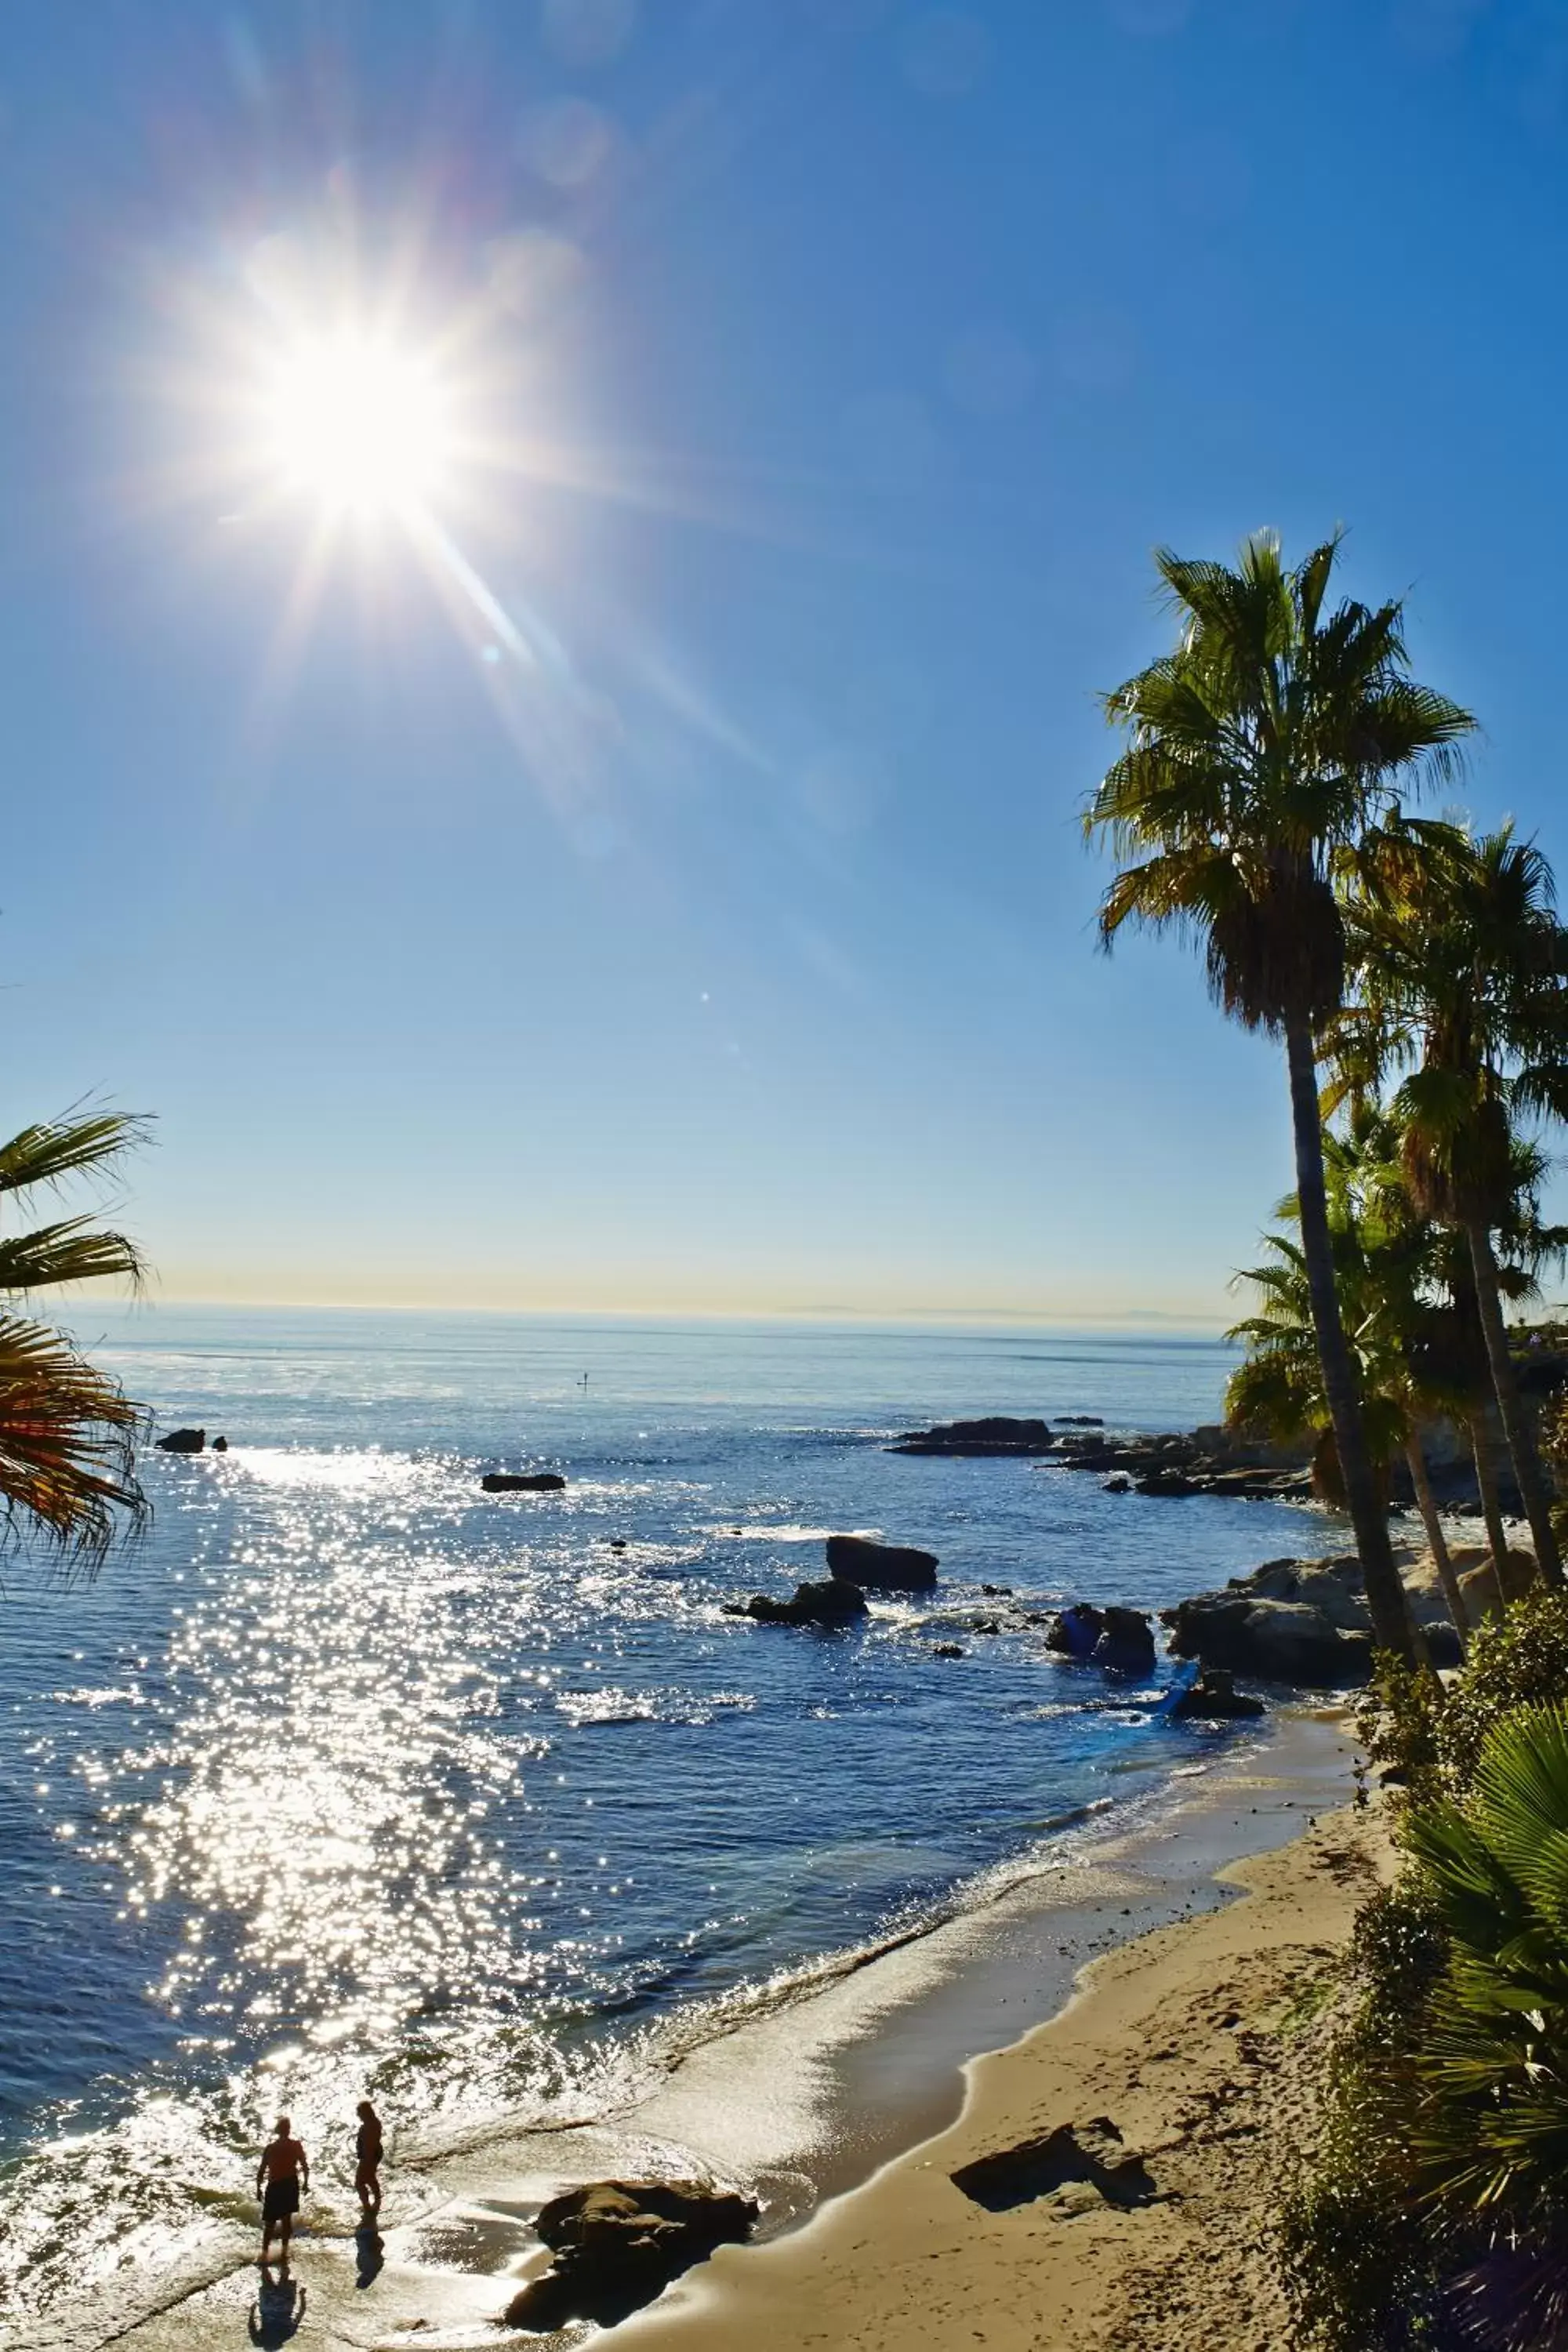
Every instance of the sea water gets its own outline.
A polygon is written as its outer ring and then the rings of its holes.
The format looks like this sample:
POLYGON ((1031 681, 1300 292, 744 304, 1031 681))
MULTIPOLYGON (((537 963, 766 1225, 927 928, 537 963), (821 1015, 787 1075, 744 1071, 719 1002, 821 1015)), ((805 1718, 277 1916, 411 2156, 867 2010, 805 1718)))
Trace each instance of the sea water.
POLYGON ((1054 1659, 983 1585, 1010 1586, 1018 1610, 1079 1597, 1153 1609, 1278 1554, 1333 1549, 1343 1532, 1321 1514, 1279 1505, 1107 1495, 1094 1475, 1026 1461, 897 1457, 889 1435, 960 1413, 1098 1414, 1112 1428, 1183 1428, 1216 1416, 1229 1355, 1221 1342, 1184 1338, 157 1307, 77 1315, 81 1335, 166 1427, 192 1422, 229 1438, 226 1454, 146 1457, 153 1530, 86 1585, 8 1568, 0 1611, 0 2302, 39 2309, 121 2269, 185 2257, 241 2202, 263 2126, 286 2105, 303 2137, 345 2146, 354 2100, 369 2094, 408 2151, 493 2116, 589 2117, 630 2096, 666 2030, 920 1919, 987 1872, 1166 1783, 1216 1736, 1156 1719, 1157 1694, 1054 1659), (823 1573, 823 1538, 837 1529, 921 1544, 942 1559, 936 1594, 876 1598, 868 1623, 846 1634, 762 1627, 724 1614, 725 1601, 823 1573), (559 1468, 564 1494, 485 1496, 486 1469, 559 1468))

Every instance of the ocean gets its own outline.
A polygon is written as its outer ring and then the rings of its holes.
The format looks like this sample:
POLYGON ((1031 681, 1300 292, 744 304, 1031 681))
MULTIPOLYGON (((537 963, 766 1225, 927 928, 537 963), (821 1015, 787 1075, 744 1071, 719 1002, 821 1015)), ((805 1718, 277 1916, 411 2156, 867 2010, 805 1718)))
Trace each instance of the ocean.
POLYGON ((1217 1745, 1255 1735, 1162 1724, 1143 1691, 1051 1658, 1037 1630, 975 1632, 991 1583, 1037 1607, 1078 1597, 1152 1609, 1279 1554, 1336 1549, 1344 1532, 1322 1514, 1279 1505, 1106 1496, 1096 1477, 1025 1462, 894 1457, 885 1440, 933 1420, 984 1412, 1100 1415, 1111 1428, 1180 1429, 1216 1417, 1229 1352, 1214 1340, 1047 1332, 155 1307, 75 1310, 79 1333, 160 1419, 227 1435, 226 1454, 146 1457, 153 1530, 88 1585, 6 1568, 0 1622, 0 2304, 39 2311, 124 2269, 184 2260, 242 2200, 263 2127, 286 2105, 309 2141, 371 2095, 405 2147, 491 2117, 593 2117, 628 2097, 668 2033, 900 1929, 1159 1790, 1217 1745), (824 1537, 839 1529, 921 1544, 942 1559, 935 1595, 876 1600, 868 1625, 843 1635, 760 1627, 724 1615, 722 1602, 821 1573, 824 1537), (482 1471, 559 1468, 563 1495, 486 1496, 482 1471))

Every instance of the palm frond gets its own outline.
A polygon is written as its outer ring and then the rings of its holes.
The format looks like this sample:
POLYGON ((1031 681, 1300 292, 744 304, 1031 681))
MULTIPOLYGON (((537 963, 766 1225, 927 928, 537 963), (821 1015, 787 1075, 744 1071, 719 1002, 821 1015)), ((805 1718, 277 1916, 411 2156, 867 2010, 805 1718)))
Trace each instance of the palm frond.
POLYGON ((0 1314, 0 1544, 15 1549, 36 1545, 70 1568, 92 1570, 127 1526, 134 1530, 145 1525, 150 1507, 134 1473, 135 1448, 146 1423, 142 1409, 127 1400, 118 1383, 86 1360, 60 1332, 15 1315, 0 1314))
POLYGON ((153 1122, 141 1115, 102 1113, 87 1118, 42 1122, 26 1129, 0 1147, 0 1193, 21 1193, 57 1184, 68 1175, 110 1171, 128 1153, 149 1141, 153 1122))

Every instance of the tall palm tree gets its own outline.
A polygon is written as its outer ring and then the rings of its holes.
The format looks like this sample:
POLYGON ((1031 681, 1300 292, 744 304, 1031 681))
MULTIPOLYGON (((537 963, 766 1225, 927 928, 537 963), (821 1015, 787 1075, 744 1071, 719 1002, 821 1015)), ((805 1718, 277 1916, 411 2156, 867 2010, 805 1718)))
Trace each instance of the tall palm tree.
POLYGON ((1316 1032, 1342 1005, 1345 960, 1344 923, 1331 877, 1336 864, 1391 805, 1396 786, 1426 773, 1451 774, 1471 715, 1410 677, 1398 603, 1372 609, 1349 599, 1324 610, 1339 543, 1331 539, 1288 570, 1272 534, 1244 542, 1236 569, 1159 551, 1156 563, 1180 628, 1176 646, 1105 698, 1107 716, 1128 738, 1085 813, 1086 834, 1106 836, 1123 866, 1102 901, 1099 929, 1107 946, 1128 920, 1190 933, 1204 950, 1210 987, 1225 1011, 1247 1026, 1283 1039, 1289 1070, 1303 1257, 1329 1411, 1376 1638, 1382 1647, 1410 1657, 1412 1633, 1362 1423, 1354 1371, 1338 1306, 1325 1192, 1315 1048, 1316 1032))
MULTIPOLYGON (((1404 1456, 1435 1566, 1461 1649, 1468 1640, 1468 1620, 1431 1488, 1420 1432, 1422 1419, 1441 1402, 1414 1370, 1412 1341, 1428 1312, 1425 1295, 1432 1272, 1432 1230, 1413 1215, 1404 1188, 1386 1188, 1375 1156, 1388 1124, 1371 1114, 1359 1118, 1354 1136, 1325 1138, 1332 1252, 1342 1318, 1353 1363, 1366 1445, 1381 1494, 1386 1496, 1394 1460, 1404 1456)), ((1265 1235, 1270 1261, 1237 1276, 1258 1294, 1255 1310, 1226 1334, 1248 1351, 1226 1385, 1226 1418, 1287 1442, 1314 1436, 1313 1482, 1326 1497, 1342 1505, 1343 1483, 1323 1386, 1303 1251, 1291 1234, 1265 1235)), ((1279 1214, 1295 1220, 1299 1205, 1292 1197, 1280 1204, 1279 1214)))
POLYGON ((1542 1113, 1568 1118, 1568 933, 1557 919, 1552 870, 1534 844, 1516 840, 1510 825, 1475 840, 1458 825, 1405 820, 1398 829, 1417 853, 1402 860, 1395 887, 1364 890, 1352 913, 1352 933, 1359 989, 1383 1032, 1391 1061, 1407 1070, 1392 1105, 1405 1129, 1405 1165, 1416 1202, 1465 1237, 1491 1379, 1542 1575, 1560 1583, 1563 1571, 1531 1417, 1515 1378, 1503 1312, 1503 1286, 1494 1238, 1514 1213, 1519 1125, 1542 1113))
MULTIPOLYGON (((136 1247, 126 1236, 79 1213, 13 1231, 0 1222, 0 1549, 41 1549, 76 1570, 96 1569, 119 1532, 134 1530, 146 1521, 148 1505, 135 1475, 135 1450, 147 1417, 111 1378, 89 1362, 67 1335, 27 1314, 26 1304, 37 1291, 118 1276, 138 1286, 144 1271, 136 1247)), ((0 1147, 0 1213, 29 1213, 33 1201, 73 1177, 111 1175, 127 1151, 144 1139, 145 1121, 102 1113, 31 1126, 0 1147)))

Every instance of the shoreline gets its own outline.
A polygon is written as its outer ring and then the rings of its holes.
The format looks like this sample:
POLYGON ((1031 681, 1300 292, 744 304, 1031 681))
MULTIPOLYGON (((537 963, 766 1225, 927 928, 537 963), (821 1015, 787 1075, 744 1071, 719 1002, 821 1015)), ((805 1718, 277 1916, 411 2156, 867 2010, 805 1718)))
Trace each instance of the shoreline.
POLYGON ((612 2335, 618 2352, 726 2352, 742 2339, 756 2352, 892 2352, 917 2340, 931 2351, 1163 2352, 1192 2334, 1244 2352, 1292 2352, 1298 2335, 1279 2283, 1269 2230, 1288 2173, 1289 2134, 1310 2116, 1291 2045, 1331 1994, 1332 1968, 1363 1898, 1390 1874, 1392 1851, 1381 1815, 1343 1809, 1286 1846, 1226 1865, 1222 1878, 1242 1899, 1122 1945, 1089 1964, 1070 2001, 1051 2021, 969 2064, 962 2112, 950 2126, 889 2161, 865 2185, 824 2205, 803 2229, 763 2247, 724 2247, 612 2335), (1131 2158, 1138 2169, 1126 2201, 1100 2195, 1064 2126, 1088 2147, 1131 2158))
MULTIPOLYGON (((321 2216, 297 2243, 296 2276, 307 2284, 317 2341, 361 2347, 417 2340, 433 2347, 568 2341, 500 2330, 494 2321, 521 2278, 543 2261, 529 2224, 540 2202, 564 2184, 606 2175, 700 2170, 753 2184, 765 2207, 760 2240, 687 2275, 656 2305, 610 2333, 634 2346, 647 2330, 681 2325, 722 2273, 812 2241, 824 2223, 910 2159, 910 2151, 961 2126, 977 2069, 1027 2043, 1082 2000, 1081 1971, 1161 1934, 1180 1936, 1234 1907, 1232 1873, 1244 1857, 1273 1850, 1348 1796, 1350 1748, 1338 1712, 1300 1709, 1275 1716, 1264 1738, 1225 1747, 1151 1793, 1145 1814, 1022 1862, 987 1894, 842 1966, 839 1973, 705 2027, 642 2097, 584 2125, 489 2126, 394 2173, 384 2231, 384 2268, 370 2294, 356 2292, 348 2217, 321 2216)), ((31 2322, 26 2341, 40 2352, 87 2352, 112 2341, 150 2352, 229 2345, 255 2291, 254 2248, 233 2229, 184 2274, 139 2282, 31 2322)))

